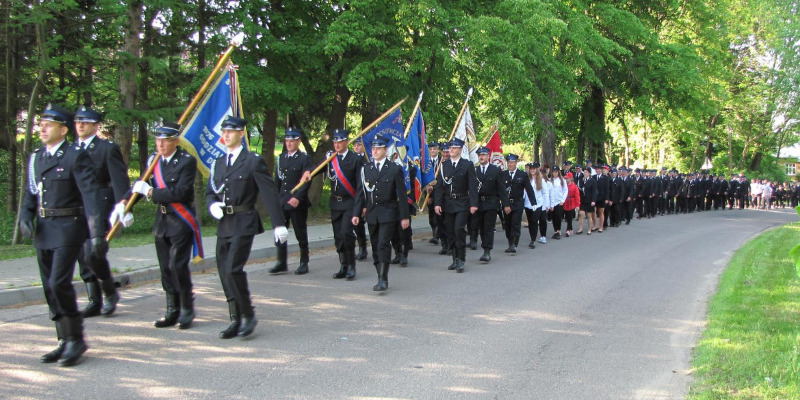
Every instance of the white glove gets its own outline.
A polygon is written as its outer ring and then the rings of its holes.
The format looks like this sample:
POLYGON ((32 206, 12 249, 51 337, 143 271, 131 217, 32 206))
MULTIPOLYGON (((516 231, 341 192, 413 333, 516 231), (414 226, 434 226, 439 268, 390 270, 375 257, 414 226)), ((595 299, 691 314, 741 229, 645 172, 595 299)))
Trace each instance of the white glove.
POLYGON ((133 186, 132 191, 140 194, 146 196, 148 196, 149 192, 152 188, 147 182, 141 181, 136 181, 133 186))
POLYGON ((124 216, 121 221, 122 225, 126 228, 131 226, 134 222, 134 217, 132 213, 128 212, 124 216))
POLYGON ((215 202, 209 205, 209 211, 212 216, 213 217, 218 220, 220 220, 224 215, 223 209, 224 203, 220 202, 215 202))
POLYGON ((274 235, 275 241, 280 243, 283 244, 287 242, 289 233, 287 228, 284 226, 279 226, 274 228, 274 235))
POLYGON ((124 215, 125 207, 125 205, 121 203, 117 203, 119 204, 116 204, 113 210, 109 216, 109 222, 111 226, 115 225, 117 221, 121 220, 124 215))

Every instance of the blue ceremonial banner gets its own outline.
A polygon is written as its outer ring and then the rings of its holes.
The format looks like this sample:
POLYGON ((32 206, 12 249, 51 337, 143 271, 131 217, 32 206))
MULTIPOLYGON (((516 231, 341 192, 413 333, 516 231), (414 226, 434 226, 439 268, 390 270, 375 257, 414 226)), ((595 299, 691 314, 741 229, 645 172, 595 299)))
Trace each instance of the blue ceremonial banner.
MULTIPOLYGON (((219 76, 209 88, 206 95, 191 115, 187 123, 183 126, 181 136, 181 144, 200 161, 198 167, 203 176, 208 177, 211 165, 215 159, 227 152, 221 137, 221 125, 226 116, 231 115, 237 117, 242 117, 238 80, 236 70, 232 65, 227 70, 219 76)), ((243 138, 243 144, 247 149, 248 143, 248 137, 246 133, 243 138)))
POLYGON ((435 167, 430 158, 427 137, 422 110, 419 109, 413 120, 407 139, 409 150, 409 156, 417 165, 417 191, 418 197, 421 193, 421 188, 426 186, 430 183, 435 180, 435 167))
POLYGON ((403 136, 402 116, 399 108, 398 108, 381 122, 362 137, 365 152, 370 161, 374 161, 371 153, 372 143, 376 136, 380 135, 387 138, 391 136, 401 143, 404 143, 403 136))

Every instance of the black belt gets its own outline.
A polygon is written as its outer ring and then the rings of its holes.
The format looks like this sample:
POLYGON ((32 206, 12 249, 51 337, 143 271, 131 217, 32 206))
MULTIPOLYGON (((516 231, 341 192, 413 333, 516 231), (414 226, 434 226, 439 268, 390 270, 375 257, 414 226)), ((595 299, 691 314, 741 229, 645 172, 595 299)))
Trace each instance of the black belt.
POLYGON ((48 217, 78 216, 84 214, 83 207, 75 207, 73 208, 63 208, 57 209, 49 208, 51 209, 43 208, 39 208, 39 216, 43 218, 48 217))
POLYGON ((485 201, 492 200, 496 198, 496 196, 492 195, 484 195, 479 197, 479 198, 481 201, 485 201))
POLYGON ((353 198, 352 197, 348 196, 343 196, 333 195, 333 193, 330 197, 338 202, 341 202, 349 198, 353 198))
POLYGON ((464 197, 465 197, 469 194, 465 193, 450 193, 449 197, 453 199, 464 197))
POLYGON ((166 205, 161 204, 159 205, 158 206, 158 212, 162 214, 174 213, 174 211, 166 205))
POLYGON ((520 201, 523 199, 518 199, 510 198, 509 201, 510 204, 513 204, 518 201, 520 201))
POLYGON ((225 213, 226 214, 231 215, 240 212, 249 211, 254 209, 254 205, 250 204, 250 205, 229 206, 225 206, 223 209, 225 213))

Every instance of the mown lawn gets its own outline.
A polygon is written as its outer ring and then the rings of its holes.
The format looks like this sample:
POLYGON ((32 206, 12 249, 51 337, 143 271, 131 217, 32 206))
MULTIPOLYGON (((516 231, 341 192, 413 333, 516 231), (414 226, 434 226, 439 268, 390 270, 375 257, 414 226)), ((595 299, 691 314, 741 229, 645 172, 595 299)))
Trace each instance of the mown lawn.
POLYGON ((800 399, 800 284, 795 267, 789 255, 789 250, 800 241, 800 223, 792 223, 762 234, 738 250, 721 278, 718 291, 709 304, 707 328, 694 352, 692 362, 696 380, 690 391, 689 399, 800 399))

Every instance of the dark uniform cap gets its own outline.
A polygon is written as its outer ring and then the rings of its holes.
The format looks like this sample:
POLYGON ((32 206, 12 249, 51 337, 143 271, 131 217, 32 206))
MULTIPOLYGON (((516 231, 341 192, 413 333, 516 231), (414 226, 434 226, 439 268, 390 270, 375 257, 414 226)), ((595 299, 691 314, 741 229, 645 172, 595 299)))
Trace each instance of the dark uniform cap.
POLYGON ((349 135, 350 131, 343 129, 335 129, 332 134, 332 140, 335 142, 344 141, 348 140, 349 135))
POLYGON ((362 137, 358 137, 358 138, 352 140, 351 143, 354 144, 359 144, 363 145, 363 141, 362 137))
POLYGON ((538 168, 540 167, 540 163, 536 162, 531 162, 531 163, 526 164, 532 168, 538 168))
POLYGON ((180 133, 181 125, 176 123, 168 122, 163 122, 161 126, 157 127, 155 130, 155 137, 158 138, 165 139, 178 137, 180 133))
POLYGON ((625 166, 621 166, 620 168, 619 166, 619 171, 627 171, 627 168, 625 166))
POLYGON ((244 119, 232 116, 227 116, 223 121, 221 127, 224 130, 243 131, 248 121, 244 119))
POLYGON ((40 120, 47 121, 51 121, 67 125, 70 124, 73 118, 73 114, 69 111, 57 105, 49 103, 48 104, 43 112, 40 117, 40 120))
POLYGON ((463 146, 465 142, 461 139, 457 138, 453 138, 452 140, 451 138, 450 145, 452 146, 459 147, 463 147, 463 146))
POLYGON ((483 146, 481 146, 476 150, 476 154, 491 154, 491 152, 487 147, 483 146))
POLYGON ((570 161, 566 161, 562 164, 565 166, 570 166, 574 164, 570 161))
POLYGON ((291 127, 290 127, 286 129, 284 137, 285 139, 289 139, 293 140, 300 139, 302 135, 301 134, 300 132, 291 127))
POLYGON ((610 171, 610 173, 616 173, 619 171, 615 168, 612 168, 610 171))
POLYGON ((383 148, 387 146, 388 142, 387 138, 383 136, 376 136, 372 143, 372 147, 375 148, 383 148))
POLYGON ((635 173, 639 173, 642 171, 638 168, 637 168, 635 169, 634 170, 635 173))
POLYGON ((585 158, 585 163, 592 163, 592 160, 587 158, 586 160, 585 158))
POLYGON ((97 123, 103 120, 103 114, 94 110, 89 107, 85 106, 81 106, 76 112, 74 118, 75 122, 82 122, 97 123))
POLYGON ((511 153, 510 153, 506 155, 507 162, 508 161, 518 161, 519 157, 518 155, 511 153))
POLYGON ((431 148, 439 148, 439 143, 435 142, 430 142, 429 144, 428 142, 428 147, 431 148))
POLYGON ((560 168, 557 166, 555 166, 553 167, 552 168, 553 171, 559 171, 560 173, 560 168))
POLYGON ((447 142, 443 142, 439 145, 440 149, 445 150, 449 149, 450 145, 451 144, 447 142))
POLYGON ((667 167, 662 167, 661 170, 663 171, 667 171, 667 167))

